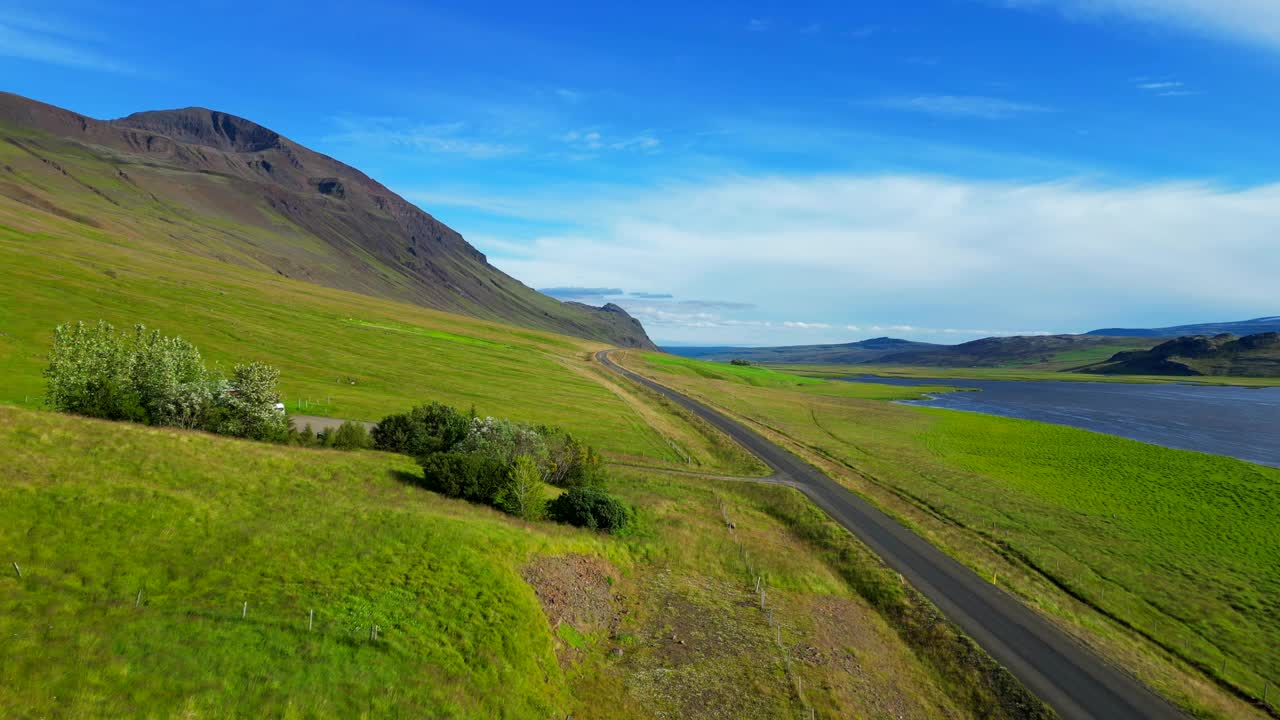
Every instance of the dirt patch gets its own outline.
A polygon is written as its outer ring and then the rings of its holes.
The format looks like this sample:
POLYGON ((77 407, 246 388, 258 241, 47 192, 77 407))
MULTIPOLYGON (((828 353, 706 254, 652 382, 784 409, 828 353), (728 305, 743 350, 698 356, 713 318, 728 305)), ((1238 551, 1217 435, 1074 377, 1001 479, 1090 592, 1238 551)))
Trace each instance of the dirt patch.
POLYGON ((806 610, 813 623, 812 632, 790 648, 791 656, 810 669, 806 674, 813 679, 821 678, 818 687, 833 706, 847 715, 927 720, 936 717, 959 717, 964 714, 957 708, 937 706, 932 702, 943 698, 929 698, 911 690, 926 685, 924 677, 916 677, 911 658, 898 647, 899 640, 874 612, 851 598, 815 597, 806 610))
POLYGON ((767 719, 792 716, 797 711, 786 683, 778 651, 757 606, 752 605, 746 586, 703 577, 680 577, 663 570, 646 579, 639 590, 646 607, 635 629, 635 641, 623 663, 627 693, 655 718, 703 718, 715 720, 767 719))
POLYGON ((606 560, 586 555, 540 556, 522 568, 521 574, 534 590, 553 630, 558 632, 557 654, 562 664, 572 664, 582 655, 583 648, 575 646, 574 638, 597 635, 616 626, 620 620, 615 612, 613 586, 617 579, 617 572, 606 560), (564 624, 570 626, 571 630, 561 630, 564 624))

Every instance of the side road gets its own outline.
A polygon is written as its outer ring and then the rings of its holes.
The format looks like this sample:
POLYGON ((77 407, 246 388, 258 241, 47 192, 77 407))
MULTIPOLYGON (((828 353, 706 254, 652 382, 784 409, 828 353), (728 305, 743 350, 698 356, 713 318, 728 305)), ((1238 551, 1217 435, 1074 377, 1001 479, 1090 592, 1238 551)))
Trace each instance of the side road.
POLYGON ((775 472, 771 478, 749 478, 758 481, 784 483, 797 488, 880 556, 886 564, 898 572, 1026 686, 1066 720, 1178 719, 1187 717, 1120 668, 1109 663, 1014 598, 993 585, 795 455, 738 422, 700 402, 620 366, 609 357, 611 351, 601 351, 595 358, 605 367, 647 387, 703 418, 759 457, 775 472))

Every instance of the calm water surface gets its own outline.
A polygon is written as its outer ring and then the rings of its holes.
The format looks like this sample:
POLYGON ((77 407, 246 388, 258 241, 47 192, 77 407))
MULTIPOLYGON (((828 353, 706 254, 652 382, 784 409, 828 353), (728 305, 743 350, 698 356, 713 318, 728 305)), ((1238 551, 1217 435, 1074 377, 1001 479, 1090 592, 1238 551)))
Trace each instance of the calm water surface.
POLYGON ((1280 388, 1256 388, 1058 381, 1016 381, 888 378, 863 376, 847 380, 906 386, 941 385, 979 390, 975 392, 950 392, 906 404, 953 409, 1040 421, 1097 431, 1164 446, 1224 455, 1280 468, 1280 388))

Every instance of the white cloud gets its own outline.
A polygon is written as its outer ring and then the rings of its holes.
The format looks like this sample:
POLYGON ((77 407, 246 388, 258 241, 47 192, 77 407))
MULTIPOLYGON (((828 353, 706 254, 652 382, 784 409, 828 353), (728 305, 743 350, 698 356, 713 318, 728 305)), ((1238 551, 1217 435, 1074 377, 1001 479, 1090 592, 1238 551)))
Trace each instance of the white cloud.
POLYGON ((1229 36, 1267 45, 1280 49, 1280 4, 1273 0, 1001 0, 1000 4, 1010 7, 1055 7, 1074 17, 1101 17, 1119 15, 1142 21, 1177 26, 1195 32, 1206 32, 1229 36))
POLYGON ((980 328, 1050 328, 1057 332, 1118 325, 1165 324, 1211 318, 1231 319, 1275 313, 1280 262, 1273 240, 1280 231, 1280 185, 1228 190, 1204 182, 1106 186, 1077 182, 1030 184, 891 175, 887 176, 734 177, 617 195, 576 190, 549 204, 578 230, 493 247, 482 243, 495 264, 534 286, 660 287, 680 297, 715 297, 758 306, 752 309, 692 308, 644 303, 663 321, 686 320, 714 328, 714 332, 658 332, 660 339, 771 343, 803 331, 805 341, 849 341, 858 327, 873 333, 937 338, 1031 332, 980 328))
POLYGON ((1199 95, 1199 92, 1187 89, 1184 82, 1178 81, 1154 81, 1143 79, 1138 79, 1136 87, 1140 90, 1146 91, 1158 97, 1179 97, 1199 95))
POLYGON ((884 98, 871 103, 888 109, 945 116, 968 117, 992 120, 1006 119, 1022 115, 1049 112, 1050 108, 1038 105, 997 98, 977 96, 933 95, 922 95, 884 98))
POLYGON ((558 139, 575 150, 588 153, 592 153, 604 150, 650 152, 656 151, 662 143, 648 131, 629 137, 607 137, 597 130, 575 130, 560 135, 558 139))
POLYGON ((557 88, 554 92, 559 99, 571 104, 576 104, 580 102, 584 99, 584 95, 582 92, 566 88, 557 88))
POLYGON ((832 327, 830 324, 826 323, 797 321, 786 321, 781 324, 784 328, 798 329, 828 329, 832 327))
POLYGON ((81 37, 80 33, 59 31, 50 25, 14 15, 0 17, 0 55, 49 64, 104 72, 123 73, 135 72, 132 66, 107 56, 89 47, 81 37))
POLYGON ((408 149, 424 152, 462 155, 474 159, 487 159, 505 156, 522 152, 522 148, 497 142, 476 139, 468 135, 466 125, 462 123, 416 124, 393 118, 363 118, 343 117, 334 119, 341 131, 325 138, 326 142, 393 149, 408 149))

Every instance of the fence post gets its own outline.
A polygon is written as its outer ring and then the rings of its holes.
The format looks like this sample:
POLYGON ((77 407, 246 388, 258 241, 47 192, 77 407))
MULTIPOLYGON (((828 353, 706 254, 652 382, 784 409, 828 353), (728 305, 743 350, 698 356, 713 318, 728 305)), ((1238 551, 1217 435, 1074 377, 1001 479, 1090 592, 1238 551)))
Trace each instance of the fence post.
POLYGON ((18 563, 14 562, 12 564, 16 572, 19 579, 23 577, 18 563))
POLYGON ((140 603, 143 595, 143 591, 140 587, 135 602, 135 607, 140 607, 140 603))
POLYGON ((308 629, 309 633, 312 630, 314 617, 314 609, 311 609, 309 613, 308 629))
POLYGON ((1268 698, 1270 682, 1271 681, 1267 681, 1264 686, 1263 700, 1264 704, 1268 704, 1268 698))
POLYGON ((243 619, 247 617, 247 601, 245 601, 242 608, 242 619, 243 619))

